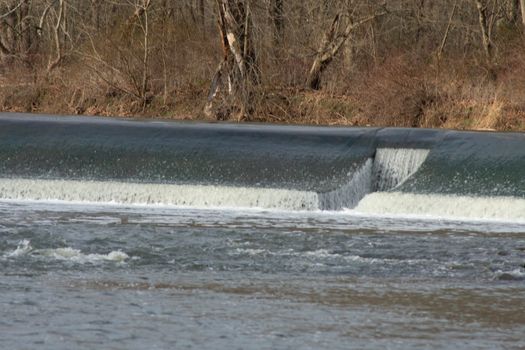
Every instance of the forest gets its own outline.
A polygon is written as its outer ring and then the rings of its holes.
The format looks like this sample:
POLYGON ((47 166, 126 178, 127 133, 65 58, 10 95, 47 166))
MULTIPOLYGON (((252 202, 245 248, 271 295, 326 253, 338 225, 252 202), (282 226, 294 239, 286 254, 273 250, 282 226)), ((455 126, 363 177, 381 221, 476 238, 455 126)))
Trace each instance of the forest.
POLYGON ((0 0, 0 111, 179 119, 184 120, 213 120, 333 125, 423 127, 487 130, 525 130, 525 0, 196 0, 0 0))

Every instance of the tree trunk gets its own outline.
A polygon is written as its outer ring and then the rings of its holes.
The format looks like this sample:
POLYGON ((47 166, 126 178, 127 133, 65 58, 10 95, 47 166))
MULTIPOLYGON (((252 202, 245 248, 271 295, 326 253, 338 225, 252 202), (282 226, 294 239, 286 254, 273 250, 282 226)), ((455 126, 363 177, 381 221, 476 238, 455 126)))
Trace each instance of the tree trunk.
POLYGON ((340 31, 341 22, 343 17, 342 13, 338 13, 335 17, 329 29, 322 39, 320 47, 308 74, 306 85, 308 88, 319 91, 321 82, 321 75, 340 50, 342 46, 356 28, 376 18, 383 15, 387 12, 382 12, 361 19, 357 23, 349 19, 344 31, 340 31))
POLYGON ((522 21, 523 26, 525 27, 525 0, 519 0, 520 2, 521 13, 522 21))
POLYGON ((436 54, 439 62, 441 60, 443 52, 449 36, 450 31, 453 25, 453 19, 457 9, 458 1, 459 0, 455 0, 452 9, 450 13, 449 19, 442 39, 439 47, 436 54))
POLYGON ((101 1, 99 0, 91 0, 91 8, 92 16, 91 21, 92 19, 92 24, 96 30, 97 31, 99 31, 100 27, 100 15, 101 1))
POLYGON ((2 18, 0 18, 0 56, 3 62, 5 60, 11 55, 10 44, 8 40, 9 35, 8 33, 10 29, 7 20, 8 16, 11 16, 9 7, 5 6, 6 7, 0 6, 0 13, 2 14, 2 18))
POLYGON ((20 29, 21 27, 20 33, 22 38, 21 43, 21 53, 24 59, 27 60, 29 55, 32 48, 33 31, 32 18, 29 13, 30 7, 30 0, 24 0, 20 9, 20 29))
POLYGON ((423 45, 421 41, 424 36, 425 29, 425 25, 423 24, 425 15, 425 0, 418 0, 418 2, 415 6, 414 12, 414 16, 416 20, 417 24, 416 25, 417 27, 415 35, 415 39, 418 46, 418 49, 421 49, 423 45))
POLYGON ((488 65, 492 65, 493 55, 493 47, 489 32, 489 24, 487 18, 487 5, 483 4, 482 0, 475 0, 478 12, 479 22, 482 38, 482 43, 488 65))
MULTIPOLYGON (((331 61, 337 52, 337 49, 333 47, 333 43, 337 37, 341 21, 342 14, 338 13, 333 20, 329 30, 324 36, 321 42, 320 48, 310 69, 307 80, 307 86, 311 89, 317 90, 320 88, 321 76, 326 67, 331 61)), ((346 36, 345 38, 342 40, 346 40, 346 36)))
POLYGON ((205 8, 205 4, 204 0, 199 0, 199 12, 201 19, 201 23, 203 32, 205 33, 206 29, 206 21, 205 8))
POLYGON ((149 41, 150 40, 149 33, 149 8, 151 0, 143 0, 142 5, 144 10, 143 13, 143 21, 141 26, 143 34, 143 42, 142 73, 142 79, 140 91, 140 95, 142 99, 142 107, 143 111, 145 110, 148 100, 147 94, 148 90, 149 76, 149 41))
POLYGON ((2 55, 3 56, 7 56, 11 54, 10 50, 7 47, 3 42, 1 36, 0 38, 0 52, 2 55))
POLYGON ((26 60, 28 56, 31 45, 31 38, 32 26, 29 24, 32 18, 29 14, 29 0, 5 1, 0 7, 0 52, 4 63, 11 63, 16 58, 26 60))
POLYGON ((271 0, 271 17, 273 24, 274 33, 273 37, 275 46, 280 45, 282 41, 284 32, 284 4, 283 0, 271 0))
POLYGON ((17 39, 16 26, 17 28, 16 19, 16 12, 12 12, 5 20, 6 24, 6 45, 8 46, 9 50, 12 54, 15 54, 17 50, 16 51, 17 43, 17 39))
POLYGON ((251 98, 253 94, 253 86, 259 84, 259 78, 256 63, 255 53, 252 42, 252 24, 249 4, 249 0, 217 0, 219 16, 218 20, 223 50, 223 59, 216 71, 210 87, 207 104, 204 111, 207 116, 219 119, 228 119, 233 113, 237 120, 248 119, 252 111, 251 98), (223 110, 214 110, 214 102, 217 98, 219 92, 223 92, 223 110))
POLYGON ((345 68, 350 71, 351 71, 354 66, 354 59, 355 51, 354 44, 352 41, 352 33, 346 41, 344 49, 344 60, 345 68))
POLYGON ((63 59, 63 45, 62 41, 60 37, 60 31, 61 31, 64 19, 65 5, 65 0, 59 0, 59 5, 57 19, 55 24, 53 27, 53 38, 55 46, 56 52, 56 56, 54 60, 49 62, 47 69, 49 73, 54 69, 60 64, 63 59))
POLYGON ((519 16, 520 0, 507 0, 509 1, 508 6, 508 10, 509 18, 511 23, 516 24, 518 21, 519 16))

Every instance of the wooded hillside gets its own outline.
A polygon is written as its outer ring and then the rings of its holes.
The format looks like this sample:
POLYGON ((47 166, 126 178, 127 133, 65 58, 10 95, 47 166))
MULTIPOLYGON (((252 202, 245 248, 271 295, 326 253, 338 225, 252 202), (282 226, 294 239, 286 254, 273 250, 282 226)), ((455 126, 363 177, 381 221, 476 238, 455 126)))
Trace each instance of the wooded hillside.
POLYGON ((0 110, 49 113, 164 117, 168 118, 324 124, 442 127, 476 129, 525 130, 525 0, 391 0, 385 1, 359 0, 0 0, 0 110))

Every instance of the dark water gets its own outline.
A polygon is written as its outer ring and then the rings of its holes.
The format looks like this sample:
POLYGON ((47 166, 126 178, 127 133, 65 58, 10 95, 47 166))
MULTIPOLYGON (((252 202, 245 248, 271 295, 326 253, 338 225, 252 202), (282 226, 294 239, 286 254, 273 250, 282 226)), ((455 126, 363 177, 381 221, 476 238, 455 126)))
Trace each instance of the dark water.
POLYGON ((100 118, 41 116, 26 114, 0 113, 0 178, 120 181, 139 183, 150 183, 239 186, 290 189, 323 193, 339 189, 350 181, 357 171, 382 148, 429 150, 428 158, 419 171, 400 187, 400 191, 413 193, 481 196, 509 196, 525 198, 525 133, 490 133, 424 129, 315 127, 219 124, 136 121, 100 118))
POLYGON ((523 349, 525 345, 525 225, 483 221, 464 222, 359 216, 350 212, 326 213, 205 210, 151 207, 86 206, 22 202, 0 202, 0 349, 173 349, 423 349, 523 349))

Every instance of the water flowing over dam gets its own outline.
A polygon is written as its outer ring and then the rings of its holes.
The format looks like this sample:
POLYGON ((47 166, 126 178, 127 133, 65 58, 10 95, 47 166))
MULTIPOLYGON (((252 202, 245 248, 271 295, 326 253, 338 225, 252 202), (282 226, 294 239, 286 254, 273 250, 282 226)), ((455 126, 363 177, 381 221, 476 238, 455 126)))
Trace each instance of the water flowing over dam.
POLYGON ((525 349, 525 134, 413 129, 278 126, 143 121, 88 117, 64 117, 0 114, 0 302, 2 313, 0 349, 81 349, 104 348, 127 349, 340 349, 525 349))
POLYGON ((525 135, 518 133, 494 133, 384 128, 347 128, 212 124, 119 120, 106 118, 62 117, 3 114, 0 118, 0 198, 19 200, 57 200, 61 201, 136 204, 180 205, 192 207, 252 207, 291 210, 330 210, 353 209, 372 214, 407 214, 498 219, 525 219, 525 135))

